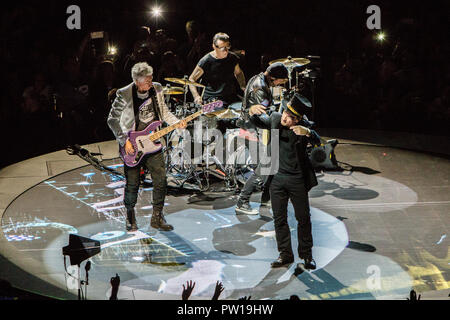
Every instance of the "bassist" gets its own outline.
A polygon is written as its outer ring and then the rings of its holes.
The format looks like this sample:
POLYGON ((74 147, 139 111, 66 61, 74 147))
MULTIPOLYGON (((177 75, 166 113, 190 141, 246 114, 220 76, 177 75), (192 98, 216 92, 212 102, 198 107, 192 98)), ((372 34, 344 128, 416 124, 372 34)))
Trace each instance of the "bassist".
MULTIPOLYGON (((150 123, 158 120, 173 125, 180 121, 169 110, 165 103, 161 84, 152 81, 153 75, 153 68, 144 62, 135 64, 131 71, 133 82, 127 86, 118 90, 107 120, 109 126, 122 148, 130 155, 136 153, 127 135, 131 131, 140 131, 150 123)), ((167 186, 165 165, 162 151, 146 155, 137 167, 129 167, 124 162, 124 172, 126 179, 124 202, 127 212, 126 231, 138 231, 134 208, 136 204, 139 190, 141 166, 145 166, 150 173, 153 183, 152 199, 153 211, 151 219, 151 227, 165 231, 173 230, 172 226, 167 223, 163 214, 163 209, 167 186)), ((182 129, 186 128, 186 122, 182 120, 178 128, 182 129)))

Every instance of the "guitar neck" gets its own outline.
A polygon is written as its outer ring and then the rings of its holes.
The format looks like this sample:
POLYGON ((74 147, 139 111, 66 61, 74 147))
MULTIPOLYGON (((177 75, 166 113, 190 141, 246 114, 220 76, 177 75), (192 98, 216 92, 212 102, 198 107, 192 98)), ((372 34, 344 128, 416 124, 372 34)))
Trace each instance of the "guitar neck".
MULTIPOLYGON (((151 134, 150 136, 150 140, 154 141, 160 139, 160 138, 176 129, 177 129, 178 123, 175 124, 170 126, 169 126, 156 132, 151 134)), ((202 111, 201 110, 189 116, 184 119, 186 122, 189 122, 200 116, 202 113, 202 111)))

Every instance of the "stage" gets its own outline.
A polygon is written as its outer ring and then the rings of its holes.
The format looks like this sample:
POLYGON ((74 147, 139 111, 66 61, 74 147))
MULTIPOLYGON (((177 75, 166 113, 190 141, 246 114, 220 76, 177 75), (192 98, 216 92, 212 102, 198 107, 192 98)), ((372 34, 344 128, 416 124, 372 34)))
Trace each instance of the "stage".
MULTIPOLYGON (((270 269, 270 262, 278 257, 271 210, 262 206, 259 215, 235 215, 236 196, 221 198, 202 198, 171 188, 166 199, 165 213, 167 221, 175 227, 171 232, 160 232, 150 227, 151 205, 151 187, 141 187, 136 208, 139 232, 125 233, 125 209, 122 202, 124 181, 114 174, 99 171, 81 159, 62 150, 18 163, 0 170, 1 227, 0 238, 1 269, 0 278, 7 279, 15 287, 62 299, 77 299, 74 280, 65 270, 62 247, 67 246, 70 232, 99 241, 102 246, 100 253, 92 257, 86 299, 107 300, 110 293, 110 278, 117 274, 121 277, 119 299, 130 300, 181 300, 182 285, 191 279, 197 283, 190 299, 211 299, 216 281, 221 280, 225 288, 219 299, 237 299, 243 296, 251 296, 253 300, 287 299, 294 294, 305 300, 346 299, 406 299, 412 289, 422 294, 422 298, 447 298, 450 284, 449 262, 450 200, 450 163, 448 153, 448 138, 433 139, 433 144, 424 136, 404 134, 361 132, 352 136, 350 132, 329 129, 318 132, 322 135, 340 140, 335 151, 342 170, 317 172, 319 184, 309 193, 314 244, 313 253, 318 268, 313 271, 297 271, 295 262, 289 268, 270 269), (438 154, 440 148, 448 155, 438 154)), ((91 152, 100 153, 105 165, 120 171, 122 167, 115 140, 83 146, 91 152)), ((293 208, 289 204, 289 221, 292 233, 294 253, 297 245, 293 208)), ((251 199, 252 206, 258 208, 261 194, 257 192, 251 199)), ((75 272, 66 259, 68 273, 75 272)), ((82 280, 85 276, 84 261, 81 265, 82 280)))

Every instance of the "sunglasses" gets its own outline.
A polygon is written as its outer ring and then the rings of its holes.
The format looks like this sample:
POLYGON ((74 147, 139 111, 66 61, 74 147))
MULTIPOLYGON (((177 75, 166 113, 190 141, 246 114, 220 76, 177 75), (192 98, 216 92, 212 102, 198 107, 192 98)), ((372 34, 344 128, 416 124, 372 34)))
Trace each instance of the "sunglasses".
POLYGON ((231 46, 228 46, 220 47, 216 45, 214 45, 218 50, 223 51, 227 50, 228 52, 231 48, 231 46))

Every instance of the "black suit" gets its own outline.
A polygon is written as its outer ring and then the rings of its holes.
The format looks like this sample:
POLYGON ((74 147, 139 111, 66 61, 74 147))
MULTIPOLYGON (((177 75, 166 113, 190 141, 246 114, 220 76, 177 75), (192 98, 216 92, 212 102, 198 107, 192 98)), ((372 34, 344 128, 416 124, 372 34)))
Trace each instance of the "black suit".
MULTIPOLYGON (((310 210, 309 206, 308 195, 309 190, 318 184, 314 170, 307 154, 306 149, 308 142, 315 144, 320 144, 320 136, 312 129, 310 137, 302 136, 295 136, 295 139, 290 140, 288 147, 295 149, 296 159, 300 172, 287 172, 285 168, 280 167, 278 171, 269 177, 266 182, 266 186, 270 186, 270 194, 272 206, 277 244, 280 255, 283 259, 288 259, 293 258, 293 253, 291 243, 290 229, 287 220, 287 208, 289 199, 292 202, 298 224, 297 229, 299 246, 298 251, 299 257, 303 259, 312 258, 312 250, 313 242, 311 230, 310 210)), ((272 113, 271 117, 262 118, 254 115, 250 119, 255 126, 266 129, 277 129, 282 130, 280 113, 272 113)), ((308 126, 307 121, 301 120, 299 124, 304 126, 308 126)), ((287 156, 280 153, 278 156, 274 155, 276 159, 287 156)), ((272 135, 272 139, 277 138, 272 135)))

